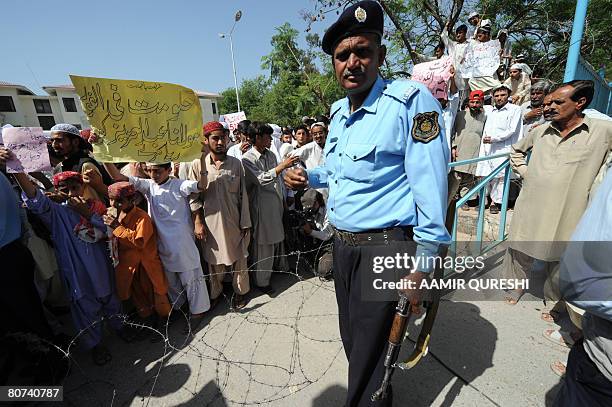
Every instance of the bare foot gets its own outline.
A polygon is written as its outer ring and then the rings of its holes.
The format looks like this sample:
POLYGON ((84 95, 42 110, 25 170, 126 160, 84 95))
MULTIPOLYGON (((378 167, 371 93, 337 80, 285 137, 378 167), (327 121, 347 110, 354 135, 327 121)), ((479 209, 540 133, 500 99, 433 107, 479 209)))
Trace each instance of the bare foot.
POLYGON ((505 297, 505 300, 506 304, 511 305, 516 305, 524 294, 524 290, 520 289, 519 290, 515 290, 509 291, 505 297))
POLYGON ((563 362, 559 361, 554 361, 550 366, 553 372, 562 378, 565 374, 566 370, 566 366, 563 362))

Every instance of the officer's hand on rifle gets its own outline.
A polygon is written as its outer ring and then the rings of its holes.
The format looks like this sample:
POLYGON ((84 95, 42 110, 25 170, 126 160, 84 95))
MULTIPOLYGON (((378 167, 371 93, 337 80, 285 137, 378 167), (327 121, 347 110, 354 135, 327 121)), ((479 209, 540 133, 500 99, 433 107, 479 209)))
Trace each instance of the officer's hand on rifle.
POLYGON ((416 315, 420 315, 421 311, 421 305, 423 297, 423 292, 424 290, 420 288, 422 281, 427 278, 427 273, 419 271, 415 271, 404 277, 403 279, 411 282, 410 287, 413 287, 401 291, 406 295, 410 301, 411 307, 411 312, 416 315))

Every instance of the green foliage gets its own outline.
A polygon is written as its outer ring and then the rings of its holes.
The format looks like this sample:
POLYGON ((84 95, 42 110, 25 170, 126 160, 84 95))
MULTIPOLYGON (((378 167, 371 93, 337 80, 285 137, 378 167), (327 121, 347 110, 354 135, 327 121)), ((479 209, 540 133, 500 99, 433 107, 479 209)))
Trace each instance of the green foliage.
MULTIPOLYGON (((321 52, 319 35, 311 34, 306 35, 307 49, 300 49, 297 44, 299 32, 286 23, 276 28, 276 34, 271 38, 272 51, 262 58, 262 67, 270 72, 270 80, 262 76, 243 81, 239 88, 240 104, 249 119, 275 123, 282 125, 296 125, 304 115, 313 116, 319 114, 329 114, 329 108, 334 101, 343 97, 344 93, 336 82, 329 57, 321 52)), ((221 93, 223 98, 220 103, 221 113, 237 112, 237 106, 234 88, 229 88, 221 93)))
MULTIPOLYGON (((239 88, 239 93, 241 109, 245 111, 248 117, 249 113, 252 113, 259 104, 262 96, 269 91, 269 87, 268 82, 264 76, 259 76, 253 79, 248 79, 243 81, 239 88)), ((220 114, 237 112, 237 104, 235 90, 234 88, 229 88, 221 92, 222 99, 219 103, 220 114)))
MULTIPOLYGON (((474 10, 493 22, 494 36, 499 29, 507 28, 512 45, 512 55, 525 54, 528 62, 539 73, 556 81, 562 80, 576 4, 576 0, 488 0, 478 1, 456 0, 379 0, 387 15, 385 33, 389 53, 382 73, 388 77, 401 76, 412 69, 412 62, 408 50, 413 49, 429 55, 439 40, 439 34, 448 21, 451 30, 460 23, 467 23, 467 15, 474 10)), ((607 77, 612 78, 612 68, 610 61, 612 30, 612 2, 608 0, 590 0, 581 50, 583 57, 597 69, 605 64, 607 77)), ((304 13, 305 18, 311 25, 321 21, 323 16, 335 16, 347 5, 357 0, 316 0, 313 11, 304 13)))

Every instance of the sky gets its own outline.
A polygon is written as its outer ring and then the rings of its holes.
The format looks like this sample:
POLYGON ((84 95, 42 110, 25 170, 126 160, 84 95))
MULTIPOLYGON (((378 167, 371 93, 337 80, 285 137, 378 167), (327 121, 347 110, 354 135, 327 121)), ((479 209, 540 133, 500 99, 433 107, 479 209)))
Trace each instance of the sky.
MULTIPOLYGON (((199 91, 218 92, 234 86, 232 70, 229 39, 219 39, 219 33, 230 31, 237 10, 242 10, 242 18, 236 25, 233 36, 238 81, 267 73, 261 69, 261 58, 271 51, 270 41, 276 27, 288 22, 301 33, 300 44, 304 46, 304 32, 306 25, 300 15, 300 11, 314 9, 314 0, 88 0, 1 0, 3 20, 0 26, 2 49, 0 80, 24 85, 38 94, 44 94, 40 86, 70 84, 69 74, 110 78, 143 80, 176 83, 199 91)), ((313 31, 321 34, 329 22, 313 24, 313 31)))

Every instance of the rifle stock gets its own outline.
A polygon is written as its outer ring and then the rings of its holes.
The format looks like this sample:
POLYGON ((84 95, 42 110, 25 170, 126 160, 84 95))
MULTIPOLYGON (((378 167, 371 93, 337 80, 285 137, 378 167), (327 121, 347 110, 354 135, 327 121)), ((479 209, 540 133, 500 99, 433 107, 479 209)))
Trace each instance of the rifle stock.
POLYGON ((371 401, 384 400, 387 396, 387 391, 395 366, 408 324, 410 316, 410 303, 408 298, 404 294, 400 294, 400 299, 397 304, 396 311, 391 329, 389 335, 387 352, 384 360, 385 372, 383 380, 379 389, 371 395, 371 401))

